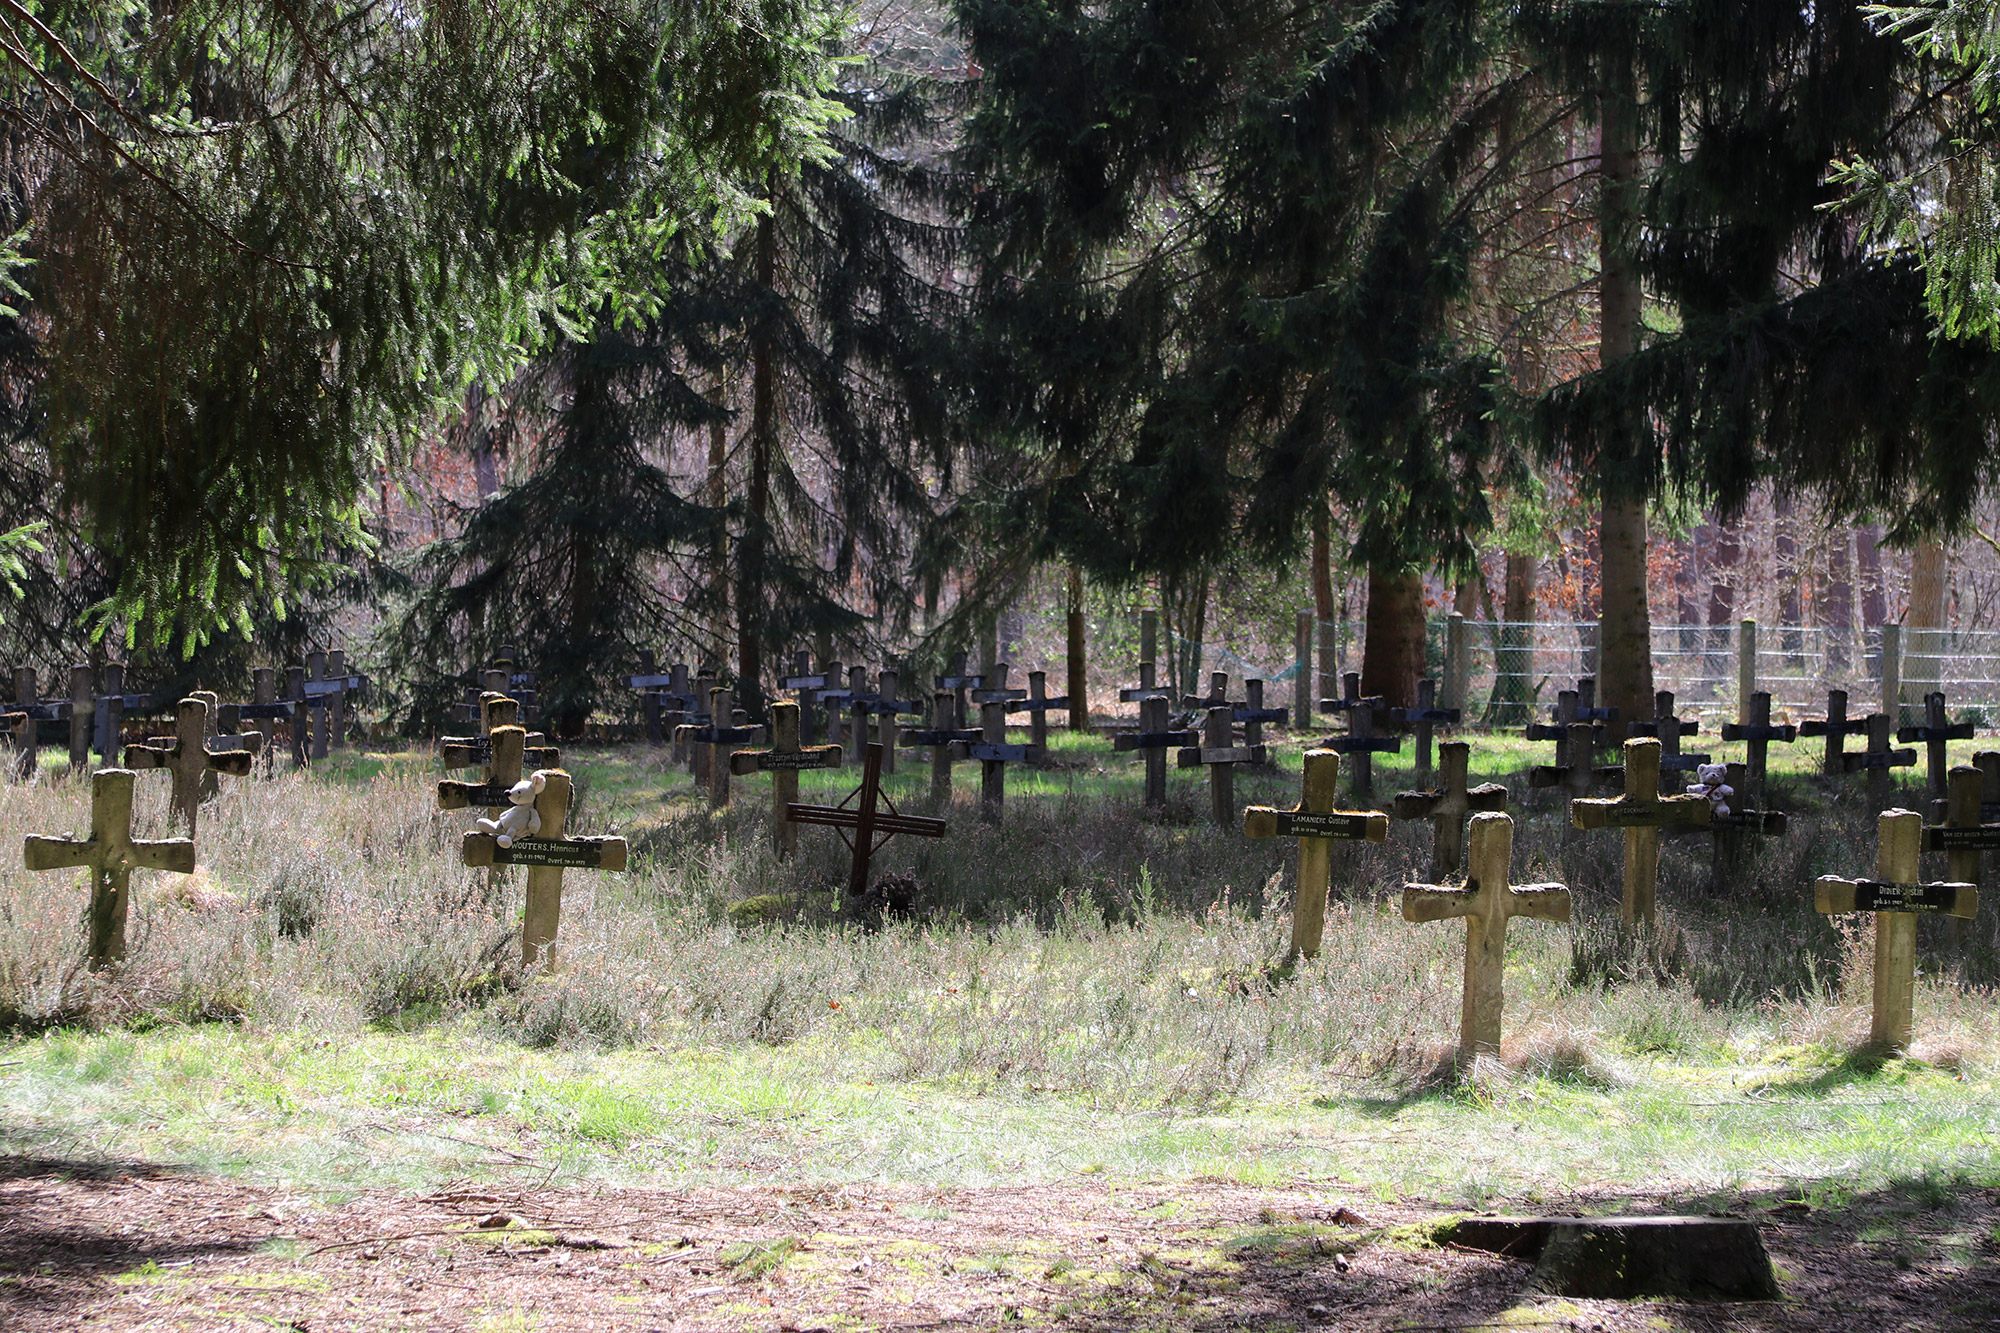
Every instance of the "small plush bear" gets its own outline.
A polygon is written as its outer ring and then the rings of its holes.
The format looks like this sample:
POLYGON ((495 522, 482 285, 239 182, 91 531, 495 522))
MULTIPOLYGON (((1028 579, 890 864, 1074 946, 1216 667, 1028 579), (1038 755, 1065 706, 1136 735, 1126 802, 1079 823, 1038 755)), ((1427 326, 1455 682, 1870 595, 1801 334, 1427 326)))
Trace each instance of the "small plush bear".
POLYGON ((1726 815, 1730 813, 1729 800, 1734 794, 1734 789, 1726 782, 1727 768, 1723 763, 1697 765, 1696 783, 1688 789, 1689 794, 1706 796, 1710 800, 1713 815, 1726 815))
POLYGON ((534 804, 535 799, 546 787, 548 770, 538 770, 510 787, 508 795, 512 805, 496 818, 480 817, 475 820, 476 827, 493 836, 500 847, 509 849, 518 837, 532 837, 540 831, 541 820, 534 804))

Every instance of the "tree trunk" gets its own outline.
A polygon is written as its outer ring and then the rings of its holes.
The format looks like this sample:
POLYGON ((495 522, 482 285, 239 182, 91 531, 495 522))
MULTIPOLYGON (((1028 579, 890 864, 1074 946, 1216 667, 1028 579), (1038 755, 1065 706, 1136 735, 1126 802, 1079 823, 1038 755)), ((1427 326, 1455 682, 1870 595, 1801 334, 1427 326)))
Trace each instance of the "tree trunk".
POLYGON ((1825 633, 1825 656, 1828 667, 1835 670, 1844 670, 1852 660, 1853 612, 1853 581, 1850 549, 1851 535, 1844 526, 1836 525, 1828 534, 1821 592, 1816 601, 1817 619, 1825 633))
POLYGON ((1495 698, 1500 706, 1492 719, 1497 726, 1519 726, 1532 720, 1534 684, 1531 678, 1533 669, 1533 623, 1537 617, 1537 590, 1538 560, 1533 554, 1506 553, 1502 614, 1495 659, 1495 698))
POLYGON ((1912 550, 1909 609, 1905 621, 1904 663, 1902 673, 1905 700, 1921 705, 1924 694, 1942 687, 1943 630, 1945 623, 1947 553, 1942 542, 1926 539, 1912 550))
POLYGON ((1072 564, 1069 573, 1067 620, 1067 694, 1069 699, 1068 724, 1071 731, 1087 731, 1090 727, 1087 693, 1087 651, 1084 582, 1081 566, 1072 564))
POLYGON ((1331 573, 1330 548, 1330 519, 1327 501, 1323 500, 1315 507, 1312 527, 1311 572, 1316 620, 1323 624, 1333 621, 1336 611, 1331 573))
POLYGON ((727 404, 728 389, 726 372, 719 372, 710 390, 710 401, 718 413, 709 425, 708 466, 705 491, 705 503, 715 517, 715 529, 710 551, 710 582, 708 596, 713 612, 713 664, 719 666, 726 658, 732 622, 729 610, 728 533, 720 518, 726 502, 727 422, 721 414, 727 404))
MULTIPOLYGON (((769 314, 759 318, 752 335, 752 419, 750 437, 751 452, 738 586, 738 701, 755 717, 763 712, 761 681, 764 622, 764 583, 771 459, 776 449, 776 338, 769 314)), ((756 282, 766 294, 775 292, 777 239, 772 215, 767 212, 758 221, 755 258, 756 282)), ((717 719, 717 725, 728 725, 727 720, 717 719)))
POLYGON ((1879 548, 1880 533, 1878 527, 1870 525, 1858 529, 1856 533, 1856 554, 1862 598, 1863 630, 1878 628, 1888 621, 1885 586, 1879 548))
POLYGON ((1793 501, 1780 491, 1774 495, 1774 544, 1779 592, 1780 647, 1789 665, 1797 666, 1803 661, 1804 640, 1799 628, 1803 623, 1802 584, 1793 501))
POLYGON ((1424 586, 1421 574, 1414 570, 1390 571, 1370 566, 1361 688, 1363 696, 1382 696, 1387 707, 1415 707, 1417 682, 1425 670, 1425 627, 1424 586))
MULTIPOLYGON (((1647 576, 1647 529, 1644 496, 1612 476, 1602 475, 1600 529, 1599 697, 1603 705, 1617 709, 1621 722, 1652 717, 1654 705, 1647 576)), ((1601 100, 1600 160, 1604 184, 1600 235, 1600 368, 1614 365, 1635 351, 1642 294, 1630 247, 1638 168, 1635 91, 1630 60, 1608 74, 1601 100)), ((1644 431, 1634 422, 1628 448, 1644 448, 1644 431)))

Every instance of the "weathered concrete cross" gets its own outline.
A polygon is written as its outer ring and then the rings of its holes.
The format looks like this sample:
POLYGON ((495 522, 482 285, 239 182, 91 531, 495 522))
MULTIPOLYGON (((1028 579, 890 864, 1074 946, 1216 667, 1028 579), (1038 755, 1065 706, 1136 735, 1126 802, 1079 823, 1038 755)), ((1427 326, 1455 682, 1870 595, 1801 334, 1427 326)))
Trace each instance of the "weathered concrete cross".
POLYGON ((213 753, 206 748, 212 696, 183 698, 177 707, 175 735, 130 744, 124 749, 127 769, 168 769, 173 776, 170 809, 174 818, 185 821, 191 839, 197 835, 197 814, 201 798, 201 776, 210 769, 242 777, 251 773, 254 757, 250 750, 241 748, 213 753))
POLYGON ((1505 938, 1507 921, 1512 917, 1568 922, 1572 906, 1570 891, 1559 883, 1510 886, 1513 821, 1503 813, 1480 813, 1471 818, 1469 874, 1463 886, 1419 884, 1405 885, 1401 909, 1405 920, 1417 923, 1462 918, 1468 923, 1459 1056, 1462 1063, 1482 1054, 1498 1055, 1501 1046, 1504 999, 1505 938))
POLYGON ((1879 815, 1877 880, 1848 880, 1833 876, 1820 876, 1815 885, 1815 909, 1824 915, 1864 911, 1876 913, 1871 1042, 1899 1050, 1907 1046, 1912 1031, 1916 943, 1916 917, 1920 914, 1942 914, 1969 920, 1977 914, 1977 890, 1971 883, 1920 883, 1921 814, 1893 808, 1879 815))
POLYGON ((1659 795, 1662 742, 1651 738, 1633 738, 1624 743, 1625 795, 1615 799, 1577 799, 1568 805, 1573 825, 1579 829, 1624 828, 1625 844, 1621 921, 1628 930, 1643 921, 1649 927, 1655 924, 1660 828, 1671 826, 1699 826, 1709 823, 1712 813, 1709 798, 1699 795, 1659 795))
POLYGON ((1266 761, 1264 746, 1235 746, 1233 731, 1234 707, 1224 704, 1207 709, 1200 744, 1177 750, 1177 765, 1182 768, 1207 768, 1210 778, 1213 816, 1220 827, 1227 829, 1235 827, 1238 812, 1233 793, 1233 772, 1236 764, 1260 764, 1266 761))
POLYGON ((1470 744, 1463 741, 1448 741, 1440 744, 1440 784, 1435 790, 1399 792, 1393 799, 1391 813, 1398 819, 1430 818, 1433 823, 1433 875, 1441 879, 1455 874, 1461 869, 1465 820, 1471 812, 1504 812, 1508 792, 1503 784, 1487 783, 1468 789, 1470 744))
POLYGON ((1296 837, 1299 841, 1297 878, 1290 948, 1294 956, 1314 957, 1320 949, 1331 878, 1331 841, 1336 840, 1384 843, 1388 836, 1388 816, 1380 812, 1341 811, 1334 808, 1340 758, 1336 752, 1316 748, 1304 754, 1302 800, 1291 811, 1253 805, 1243 810, 1244 832, 1248 838, 1296 837))
POLYGON ((536 835, 514 839, 511 846, 501 847, 494 835, 475 829, 463 834, 461 853, 466 867, 528 866, 522 940, 522 966, 529 967, 545 954, 548 966, 555 965, 553 946, 559 930, 564 869, 625 870, 629 861, 626 839, 616 836, 563 838, 572 798, 572 779, 566 771, 554 769, 544 773, 545 785, 533 802, 540 822, 536 835))
POLYGON ((728 759, 730 770, 739 776, 768 771, 772 776, 773 810, 772 833, 778 856, 787 858, 797 850, 797 828, 785 812, 797 800, 799 771, 841 767, 842 749, 836 745, 805 747, 800 741, 802 705, 795 702, 776 702, 769 706, 773 742, 769 749, 737 750, 728 759))
POLYGON ((91 836, 85 840, 28 835, 24 848, 25 866, 33 872, 88 866, 93 875, 88 919, 87 959, 94 970, 123 957, 126 951, 126 928, 130 902, 130 874, 134 867, 189 874, 195 869, 195 844, 191 838, 175 838, 156 841, 136 841, 130 835, 135 772, 123 769, 103 769, 92 775, 91 836))
POLYGON ((1440 725, 1456 726, 1461 718, 1461 709, 1436 707, 1437 682, 1427 676, 1417 682, 1416 707, 1391 709, 1390 723, 1411 732, 1415 739, 1415 778, 1420 784, 1428 780, 1432 765, 1433 728, 1440 725))

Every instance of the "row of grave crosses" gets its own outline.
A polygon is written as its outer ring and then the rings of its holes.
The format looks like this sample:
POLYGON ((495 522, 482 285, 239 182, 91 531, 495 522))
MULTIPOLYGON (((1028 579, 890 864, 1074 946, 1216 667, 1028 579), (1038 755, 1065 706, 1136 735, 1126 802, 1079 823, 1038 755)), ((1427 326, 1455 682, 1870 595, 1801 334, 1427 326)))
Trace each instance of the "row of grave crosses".
MULTIPOLYGON (((212 693, 195 696, 209 699, 206 727, 211 749, 245 748, 262 755, 268 772, 275 756, 277 724, 287 723, 294 765, 302 766, 346 745, 348 698, 367 684, 365 676, 348 671, 342 650, 315 651, 285 672, 282 698, 275 668, 257 668, 253 673, 253 700, 245 704, 221 704, 212 693)), ((16 669, 12 674, 12 701, 0 704, 0 732, 12 738, 15 774, 25 780, 34 774, 38 765, 40 724, 68 722, 68 760, 74 771, 88 767, 93 750, 107 766, 120 760, 126 720, 171 713, 179 736, 185 699, 163 709, 151 693, 127 691, 122 663, 108 663, 96 670, 84 664, 71 668, 69 698, 42 697, 33 668, 16 669)))

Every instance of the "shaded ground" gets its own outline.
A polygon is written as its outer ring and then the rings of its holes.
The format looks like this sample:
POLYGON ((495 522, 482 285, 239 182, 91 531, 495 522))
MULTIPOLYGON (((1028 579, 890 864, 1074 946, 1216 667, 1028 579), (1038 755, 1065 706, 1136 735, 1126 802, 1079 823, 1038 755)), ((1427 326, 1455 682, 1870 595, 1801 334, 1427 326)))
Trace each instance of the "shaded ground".
POLYGON ((270 1188, 151 1169, 12 1157, 0 1159, 0 1326, 10 1330, 111 1329, 476 1330, 974 1328, 1428 1330, 1518 1327, 1602 1331, 1674 1329, 1992 1329, 2000 1326, 2000 1191, 1957 1189, 1932 1180, 1819 1208, 1799 1201, 1745 1200, 1762 1227, 1789 1299, 1779 1304, 1709 1305, 1565 1301, 1528 1293, 1529 1266, 1421 1240, 1429 1209, 1359 1200, 1307 1184, 1277 1191, 1209 1183, 1127 1184, 1097 1179, 1028 1188, 919 1190, 862 1184, 827 1190, 614 1188, 523 1193, 475 1187, 421 1195, 270 1188))

